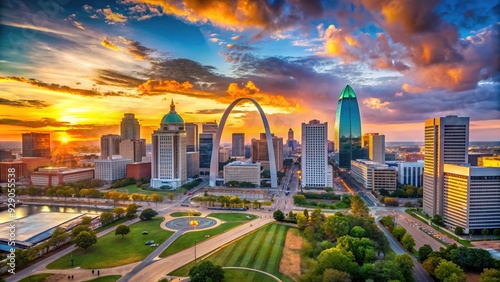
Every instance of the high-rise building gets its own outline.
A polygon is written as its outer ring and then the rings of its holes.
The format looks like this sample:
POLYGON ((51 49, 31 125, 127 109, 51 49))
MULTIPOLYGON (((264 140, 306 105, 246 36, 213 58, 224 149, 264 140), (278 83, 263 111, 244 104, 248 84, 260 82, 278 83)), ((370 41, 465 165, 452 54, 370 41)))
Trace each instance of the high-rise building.
MULTIPOLYGON (((259 141, 255 138, 251 140, 251 156, 252 162, 260 162, 263 168, 269 170, 270 168, 269 156, 268 151, 266 134, 261 132, 259 141)), ((283 138, 275 136, 274 134, 271 134, 273 143, 274 151, 276 166, 276 170, 279 171, 282 169, 283 163, 283 138)))
POLYGON ((291 127, 290 129, 289 127, 288 136, 288 140, 294 140, 294 132, 291 127))
POLYGON ((121 140, 122 140, 120 135, 112 134, 108 134, 106 135, 102 135, 100 140, 101 146, 101 159, 106 159, 110 158, 114 155, 119 155, 120 153, 119 149, 121 140))
POLYGON ((368 155, 369 159, 375 162, 382 163, 384 163, 385 159, 385 135, 380 135, 377 133, 375 134, 369 134, 368 137, 368 155))
POLYGON ((232 136, 232 156, 244 156, 245 154, 245 145, 244 140, 245 142, 245 134, 243 133, 233 133, 232 136))
POLYGON ((445 117, 433 118, 425 121, 424 169, 423 178, 423 209, 428 215, 432 217, 436 214, 443 215, 443 169, 445 163, 452 164, 462 164, 468 162, 469 126, 469 117, 447 116, 445 117))
POLYGON ((328 163, 328 145, 327 141, 328 123, 322 123, 318 120, 311 120, 308 124, 302 123, 301 153, 302 179, 301 183, 302 187, 332 187, 332 168, 328 163))
POLYGON ((199 164, 199 152, 187 152, 186 155, 186 159, 187 165, 186 163, 187 171, 187 177, 190 178, 194 178, 199 176, 200 165, 199 164))
POLYGON ((462 227, 467 234, 471 230, 475 230, 477 235, 479 230, 486 229, 495 229, 500 228, 500 168, 496 167, 478 167, 465 165, 449 164, 443 164, 443 220, 445 224, 453 229, 456 227, 462 227))
POLYGON ((139 121, 134 117, 136 116, 132 113, 125 113, 120 125, 121 135, 121 139, 123 140, 130 139, 134 140, 136 139, 140 139, 140 126, 139 121))
POLYGON ((363 157, 361 139, 362 135, 361 128, 361 119, 357 99, 355 93, 351 87, 347 85, 340 94, 336 113, 335 128, 335 143, 338 152, 335 156, 337 164, 342 168, 350 168, 351 164, 351 160, 359 159, 363 157))
POLYGON ((218 125, 215 121, 213 122, 207 122, 202 124, 202 133, 212 133, 216 134, 218 126, 218 125))
POLYGON ((22 151, 23 157, 44 157, 51 158, 50 145, 50 133, 38 133, 33 132, 29 133, 22 133, 22 151))
POLYGON ((384 189, 389 191, 393 191, 397 189, 397 171, 386 164, 379 163, 368 160, 358 159, 351 161, 351 172, 353 177, 366 188, 370 190, 377 190, 384 189))
POLYGON ((108 159, 94 160, 95 174, 95 178, 100 179, 104 181, 111 182, 116 180, 125 178, 127 173, 127 164, 133 163, 132 159, 123 158, 118 155, 116 155, 108 159))
POLYGON ((143 157, 147 156, 146 155, 146 140, 144 139, 128 139, 121 141, 119 145, 119 149, 120 155, 124 158, 133 160, 135 162, 141 162, 143 157))
POLYGON ((198 134, 199 136, 198 129, 198 124, 194 123, 185 123, 186 135, 186 151, 189 152, 198 152, 198 134))
POLYGON ((151 186, 154 188, 159 188, 163 186, 169 186, 174 189, 177 188, 187 181, 186 154, 186 133, 183 119, 175 112, 175 105, 173 99, 170 108, 170 112, 162 118, 159 129, 154 131, 152 135, 152 171, 151 186))
POLYGON ((416 187, 422 187, 423 183, 422 182, 422 178, 424 166, 424 161, 419 161, 415 162, 398 162, 398 180, 399 184, 404 185, 406 184, 415 186, 416 187))
POLYGON ((208 176, 210 172, 210 165, 211 161, 212 151, 215 135, 215 133, 201 133, 199 137, 199 168, 200 176, 208 176))
POLYGON ((230 152, 229 148, 220 148, 219 151, 219 162, 227 162, 229 160, 230 156, 230 152))

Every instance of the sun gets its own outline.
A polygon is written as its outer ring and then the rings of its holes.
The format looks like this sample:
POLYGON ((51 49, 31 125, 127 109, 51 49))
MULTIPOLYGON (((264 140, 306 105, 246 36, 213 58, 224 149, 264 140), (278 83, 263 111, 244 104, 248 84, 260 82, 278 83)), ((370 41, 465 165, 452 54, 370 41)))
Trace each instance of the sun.
POLYGON ((62 137, 61 140, 61 142, 66 144, 67 143, 69 142, 69 138, 67 137, 62 137))

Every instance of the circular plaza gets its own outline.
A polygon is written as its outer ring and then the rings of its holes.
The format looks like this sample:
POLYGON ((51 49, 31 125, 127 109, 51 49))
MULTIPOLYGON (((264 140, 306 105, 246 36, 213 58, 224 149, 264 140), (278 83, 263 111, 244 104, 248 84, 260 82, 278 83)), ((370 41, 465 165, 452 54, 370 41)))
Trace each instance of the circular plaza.
POLYGON ((216 225, 217 221, 211 218, 199 217, 180 217, 182 218, 177 218, 170 220, 165 223, 165 226, 170 229, 175 230, 187 229, 191 228, 202 229, 210 228, 216 225), (193 221, 197 221, 197 223, 196 227, 193 227, 192 222, 193 221))

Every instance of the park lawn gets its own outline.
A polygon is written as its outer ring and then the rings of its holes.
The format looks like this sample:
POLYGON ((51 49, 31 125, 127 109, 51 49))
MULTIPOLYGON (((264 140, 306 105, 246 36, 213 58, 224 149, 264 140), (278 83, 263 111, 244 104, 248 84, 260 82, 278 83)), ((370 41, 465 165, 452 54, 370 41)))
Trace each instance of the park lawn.
POLYGON ((122 277, 120 276, 122 275, 107 275, 109 276, 104 276, 97 278, 89 280, 85 280, 88 282, 115 282, 122 277))
MULTIPOLYGON (((72 252, 72 256, 74 260, 74 267, 78 267, 86 269, 106 268, 124 265, 142 260, 154 250, 154 247, 143 244, 148 240, 153 240, 156 244, 161 244, 174 233, 163 229, 160 226, 164 219, 163 217, 156 217, 148 221, 140 221, 130 225, 130 233, 124 236, 122 240, 120 235, 115 236, 114 231, 97 239, 97 243, 86 250, 78 249, 72 252), (147 231, 150 233, 143 236, 142 231, 147 231)), ((71 253, 70 253, 49 264, 47 269, 67 269, 72 268, 70 263, 71 253)))
MULTIPOLYGON (((273 223, 265 226, 247 235, 207 257, 202 258, 222 267, 231 266, 246 267, 261 270, 272 274, 284 281, 291 281, 288 277, 282 274, 278 270, 282 255, 287 232, 290 226, 282 225, 273 223)), ((175 276, 188 276, 189 270, 194 264, 194 261, 169 274, 175 276)))
POLYGON ((242 221, 246 222, 257 218, 257 216, 255 215, 244 213, 212 213, 208 215, 207 216, 207 217, 211 217, 219 219, 223 221, 229 222, 242 221), (251 220, 246 218, 247 216, 251 216, 251 220))
MULTIPOLYGON (((189 216, 189 212, 174 212, 169 215, 172 217, 182 217, 189 216)), ((195 212, 193 216, 199 216, 202 214, 199 212, 195 212)))
POLYGON ((277 280, 265 274, 258 272, 249 270, 241 269, 224 269, 224 278, 223 282, 238 282, 242 281, 251 282, 276 282, 277 280))
MULTIPOLYGON (((98 233, 105 230, 118 225, 123 224, 129 220, 129 219, 124 216, 124 217, 113 222, 95 229, 96 233, 98 233)), ((134 219, 138 216, 133 216, 135 217, 131 219, 134 219)))
MULTIPOLYGON (((48 273, 40 273, 42 274, 37 274, 26 277, 18 281, 21 282, 42 282, 46 281, 49 277, 54 276, 56 276, 56 274, 48 273)), ((65 278, 65 275, 64 276, 65 278)))
POLYGON ((161 189, 155 190, 143 190, 135 186, 137 185, 133 184, 132 184, 127 186, 118 188, 110 189, 111 192, 111 190, 115 190, 119 192, 127 192, 131 194, 135 193, 149 195, 154 194, 156 193, 161 195, 168 200, 167 196, 170 192, 171 193, 175 194, 176 196, 181 193, 181 191, 171 190, 159 190, 161 189))
POLYGON ((229 223, 224 223, 214 228, 210 229, 204 229, 197 231, 193 232, 189 232, 182 235, 169 245, 159 256, 163 258, 191 247, 195 245, 195 240, 198 244, 205 240, 207 240, 214 236, 218 235, 243 223, 241 222, 227 222, 229 223), (210 237, 205 237, 208 235, 210 237))

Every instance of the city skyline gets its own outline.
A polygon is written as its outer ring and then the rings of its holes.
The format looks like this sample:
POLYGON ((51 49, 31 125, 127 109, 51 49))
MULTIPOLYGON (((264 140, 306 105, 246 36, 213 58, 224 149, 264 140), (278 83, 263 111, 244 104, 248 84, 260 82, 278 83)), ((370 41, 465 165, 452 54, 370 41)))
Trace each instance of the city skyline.
MULTIPOLYGON (((234 5, 215 1, 210 5, 196 5, 191 1, 136 1, 105 3, 95 1, 59 3, 53 11, 35 2, 1 2, 1 40, 0 49, 0 129, 2 141, 20 141, 22 132, 50 132, 53 141, 98 140, 101 135, 120 133, 119 125, 124 113, 134 113, 141 125, 141 137, 151 144, 151 133, 158 128, 161 117, 167 113, 169 101, 173 98, 182 110, 179 114, 188 122, 220 121, 222 114, 231 101, 243 97, 253 98, 264 108, 274 135, 284 138, 291 127, 299 137, 301 122, 317 119, 334 124, 338 96, 347 83, 354 88, 358 97, 364 132, 382 132, 388 141, 423 141, 422 124, 430 117, 453 115, 470 117, 470 141, 498 141, 500 110, 498 87, 498 32, 500 24, 496 20, 494 3, 474 3, 459 6, 449 1, 416 4, 410 1, 342 1, 334 6, 316 1, 279 2, 274 4, 236 1, 234 5)), ((230 144, 231 133, 246 131, 247 139, 257 138, 263 128, 252 105, 247 103, 236 107, 228 120, 222 140, 230 144)), ((334 140, 332 127, 327 134, 334 140)))

